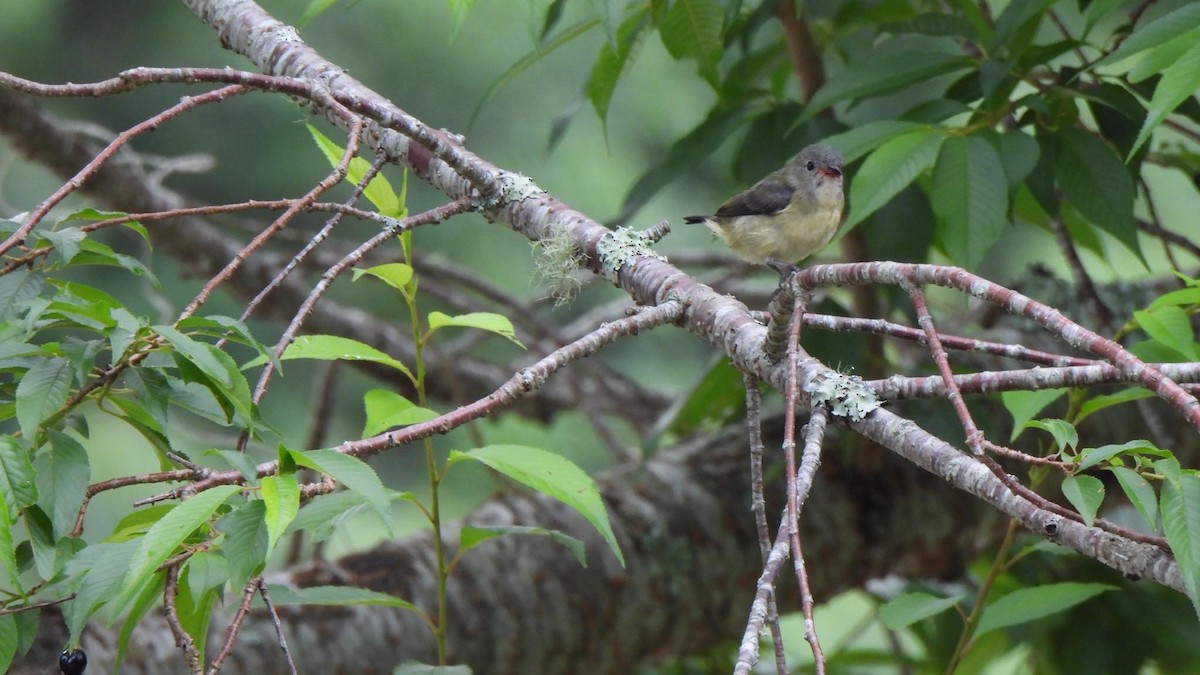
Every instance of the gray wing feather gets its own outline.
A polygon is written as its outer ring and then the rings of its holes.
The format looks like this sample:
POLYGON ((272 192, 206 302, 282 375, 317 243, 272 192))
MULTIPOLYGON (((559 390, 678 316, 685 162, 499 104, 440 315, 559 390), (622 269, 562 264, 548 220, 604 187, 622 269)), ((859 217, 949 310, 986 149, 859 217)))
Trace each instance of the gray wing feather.
POLYGON ((766 179, 747 190, 736 195, 721 205, 714 215, 718 217, 734 217, 748 215, 766 215, 776 213, 785 209, 790 202, 794 193, 794 189, 782 181, 771 179, 766 179))

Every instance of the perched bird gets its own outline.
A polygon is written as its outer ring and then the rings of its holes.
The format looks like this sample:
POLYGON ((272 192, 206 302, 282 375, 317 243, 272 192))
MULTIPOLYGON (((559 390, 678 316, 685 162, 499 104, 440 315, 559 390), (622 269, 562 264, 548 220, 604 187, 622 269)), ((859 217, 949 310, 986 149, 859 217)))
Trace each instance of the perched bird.
POLYGON ((838 151, 826 145, 814 144, 804 148, 783 168, 772 173, 751 187, 731 197, 710 216, 688 216, 683 219, 688 223, 703 223, 718 236, 741 258, 749 262, 764 263, 782 274, 795 268, 795 263, 824 247, 833 237, 841 222, 844 203, 842 167, 842 157, 838 151))

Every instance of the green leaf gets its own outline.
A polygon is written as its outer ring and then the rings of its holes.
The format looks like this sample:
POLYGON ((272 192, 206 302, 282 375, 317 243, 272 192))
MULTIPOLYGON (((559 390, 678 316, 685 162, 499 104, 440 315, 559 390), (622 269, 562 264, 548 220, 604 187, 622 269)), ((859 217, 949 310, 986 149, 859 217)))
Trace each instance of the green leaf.
POLYGON ((1132 387, 1111 394, 1095 396, 1089 399, 1082 404, 1074 421, 1077 425, 1084 419, 1094 413, 1112 406, 1155 396, 1152 392, 1140 387, 1132 387))
POLYGON ((292 588, 280 585, 270 584, 268 590, 273 605, 280 606, 316 605, 325 606, 381 606, 396 607, 419 612, 418 608, 411 603, 399 597, 367 589, 348 586, 318 586, 303 588, 292 588))
POLYGON ((396 289, 404 292, 411 280, 414 272, 411 266, 403 263, 387 263, 364 269, 357 268, 353 269, 353 280, 356 281, 364 275, 374 276, 396 289))
POLYGON ((899 120, 877 120, 858 125, 842 133, 826 137, 823 142, 837 149, 842 153, 845 164, 849 165, 884 143, 902 134, 921 128, 920 124, 914 122, 899 120))
MULTIPOLYGON (((486 103, 505 85, 534 65, 538 63, 555 51, 600 24, 598 19, 588 19, 575 24, 559 33, 551 40, 538 44, 534 50, 520 59, 511 66, 492 83, 481 97, 471 114, 466 126, 466 135, 469 137, 476 121, 486 103)), ((546 32, 544 31, 540 39, 544 39, 546 32)), ((560 10, 563 5, 559 4, 560 10)))
POLYGON ((362 434, 363 438, 371 437, 393 427, 401 427, 426 421, 436 418, 439 414, 433 410, 417 406, 400 394, 385 389, 374 389, 367 392, 363 398, 366 411, 366 421, 362 434))
POLYGON ((1153 310, 1163 306, 1171 305, 1180 306, 1187 306, 1200 305, 1200 287, 1194 286, 1164 293, 1154 300, 1146 309, 1153 310))
MULTIPOLYGON (((378 172, 367 185, 362 194, 376 207, 380 214, 395 218, 404 218, 407 214, 407 209, 401 198, 395 192, 386 177, 378 172)), ((311 125, 305 125, 313 139, 332 166, 337 166, 341 161, 345 150, 326 137, 311 125)), ((359 184, 371 168, 370 163, 360 157, 351 158, 347 171, 347 180, 355 185, 359 184)))
POLYGON ((36 503, 38 496, 35 473, 28 450, 15 438, 6 435, 0 437, 0 493, 3 493, 10 509, 21 510, 36 503))
POLYGON ((479 461, 508 477, 575 509, 592 524, 610 546, 620 563, 624 567, 624 559, 609 522, 606 510, 595 482, 576 465, 559 455, 534 447, 515 445, 491 445, 464 453, 456 451, 451 452, 448 466, 464 460, 479 461))
POLYGON ((257 471, 257 465, 252 457, 245 453, 234 450, 226 449, 208 449, 203 453, 207 456, 214 456, 219 457, 232 468, 236 470, 248 481, 253 481, 258 478, 257 471))
POLYGON ((1152 132, 1164 121, 1167 116, 1186 100, 1190 99, 1200 87, 1200 29, 1191 33, 1192 46, 1173 63, 1163 71, 1148 108, 1148 114, 1129 154, 1130 158, 1148 140, 1152 132))
POLYGON ((1031 135, 1017 131, 1008 133, 987 135, 989 139, 995 145, 1005 172, 1009 191, 1015 191, 1034 169, 1039 159, 1040 150, 1037 142, 1031 135))
POLYGON ((46 513, 50 515, 57 536, 62 536, 73 529, 91 474, 88 454, 81 444, 66 433, 48 429, 49 448, 36 459, 39 502, 46 513))
POLYGON ((450 17, 451 21, 449 42, 454 42, 461 27, 472 7, 474 0, 449 0, 450 17))
MULTIPOLYGON (((74 599, 69 602, 64 612, 69 632, 68 644, 78 644, 78 639, 88 620, 99 607, 113 598, 127 572, 131 555, 137 546, 137 542, 103 543, 90 546, 68 564, 68 571, 75 569, 82 576, 74 599)), ((147 586, 156 582, 152 580, 147 586)))
POLYGON ((170 343, 173 349, 217 384, 224 388, 230 388, 234 385, 224 363, 216 355, 212 346, 198 341, 182 333, 171 326, 159 324, 150 327, 170 343))
POLYGON ((1064 420, 1058 419, 1043 419, 1026 422, 1021 428, 1030 427, 1040 429, 1051 433, 1060 452, 1078 446, 1078 431, 1074 426, 1064 420))
POLYGON ((1113 236, 1135 254, 1141 255, 1133 216, 1134 186, 1128 170, 1125 165, 1109 146, 1094 136, 1080 129, 1068 127, 1059 131, 1054 158, 1055 176, 1067 200, 1087 219, 1113 236))
POLYGON ((886 94, 925 81, 936 76, 972 68, 974 61, 968 57, 944 52, 926 52, 912 51, 904 54, 902 58, 881 59, 875 58, 859 58, 817 91, 809 102, 800 121, 810 119, 833 104, 849 99, 866 98, 886 94))
POLYGON ((220 549, 228 564, 230 580, 235 586, 261 572, 265 565, 269 539, 265 519, 265 503, 261 500, 249 500, 220 519, 216 525, 217 529, 225 533, 225 538, 220 549))
POLYGON ((0 490, 0 566, 4 571, 8 588, 22 596, 25 594, 21 582, 12 529, 14 522, 14 516, 17 512, 15 505, 11 503, 11 494, 6 490, 0 490))
POLYGON ((0 672, 7 672, 17 651, 18 645, 18 633, 15 615, 10 614, 0 615, 0 672))
POLYGON ((931 203, 940 221, 940 241, 951 261, 967 269, 975 269, 1006 228, 1008 207, 1006 175, 1000 158, 990 143, 980 136, 950 137, 943 144, 934 170, 931 203))
POLYGON ((1164 533, 1170 545, 1186 590, 1196 612, 1200 617, 1200 477, 1194 473, 1181 471, 1177 460, 1172 458, 1157 461, 1154 466, 1164 477, 1160 498, 1160 508, 1164 533))
POLYGON ((1112 466, 1107 469, 1113 473, 1126 496, 1152 532, 1159 529, 1158 515, 1158 501, 1154 489, 1148 481, 1137 472, 1126 467, 1112 466))
POLYGON ((269 557, 279 539, 283 535, 291 521, 295 518, 299 509, 300 488, 298 482, 294 474, 266 476, 261 481, 261 494, 265 507, 265 518, 268 534, 267 558, 269 557))
POLYGON ((332 450, 325 449, 302 452, 291 450, 287 451, 298 465, 308 467, 331 476, 347 488, 359 494, 372 506, 391 535, 394 536, 390 505, 393 495, 384 487, 377 474, 369 465, 357 458, 332 450))
POLYGON ((1018 589, 986 606, 975 633, 976 639, 991 631, 1023 623, 1062 612, 1099 594, 1117 588, 1108 584, 1067 582, 1018 589))
POLYGON ((586 548, 583 541, 556 530, 536 527, 511 525, 513 526, 463 526, 460 535, 460 555, 486 540, 501 536, 523 534, 546 536, 552 540, 565 546, 575 556, 581 567, 587 568, 586 553, 586 548))
POLYGON ((643 9, 634 13, 620 25, 615 38, 602 46, 586 83, 587 94, 603 126, 606 124, 608 110, 617 85, 621 77, 631 64, 637 46, 641 41, 648 26, 648 9, 643 9))
POLYGON ((933 164, 945 136, 935 129, 921 128, 893 138, 880 146, 869 155, 851 181, 849 200, 850 211, 842 231, 847 231, 872 214, 908 185, 921 173, 933 164))
POLYGON ((218 507, 243 488, 235 485, 221 485, 204 491, 177 505, 160 520, 154 524, 140 541, 137 549, 129 561, 128 571, 122 583, 120 591, 113 602, 115 612, 122 610, 141 592, 143 587, 167 558, 178 550, 181 543, 193 532, 212 517, 218 507))
MULTIPOLYGON (((378 363, 392 367, 402 372, 411 379, 412 375, 408 368, 402 363, 373 347, 352 339, 330 335, 307 335, 297 337, 286 349, 280 359, 285 360, 299 359, 364 361, 378 363)), ((242 366, 242 370, 266 363, 267 359, 260 356, 242 366)))
POLYGON ((0 277, 0 321, 4 321, 14 318, 22 313, 33 299, 39 296, 45 286, 45 280, 43 275, 24 268, 20 268, 0 277))
POLYGON ((1112 65, 1148 49, 1152 49, 1194 30, 1200 25, 1200 4, 1189 3, 1158 18, 1133 32, 1123 41, 1118 49, 1104 57, 1096 66, 1112 65))
POLYGON ((74 372, 69 360, 61 358, 51 358, 40 362, 32 367, 21 377, 16 389, 16 416, 23 436, 32 442, 36 442, 39 427, 42 421, 56 412, 65 404, 74 372))
POLYGON ((892 630, 896 630, 941 613, 957 605, 965 595, 960 593, 951 597, 944 598, 921 592, 904 593, 880 607, 880 617, 886 627, 892 630))
POLYGON ((1121 444, 1112 444, 1094 448, 1086 448, 1081 450, 1077 458, 1078 462, 1076 470, 1083 471, 1122 454, 1146 454, 1154 456, 1170 456, 1168 452, 1158 448, 1147 440, 1134 440, 1121 444), (1140 453, 1134 451, 1144 451, 1140 453))
POLYGON ((142 591, 134 600, 119 629, 117 648, 113 672, 118 673, 130 639, 136 627, 153 606, 161 599, 166 580, 165 575, 157 575, 142 591))
POLYGON ((327 495, 322 495, 311 500, 304 504, 296 517, 289 526, 286 534, 304 531, 309 542, 317 542, 326 540, 344 524, 360 514, 368 505, 362 495, 349 490, 343 490, 327 495))
POLYGON ((1027 423, 1052 403, 1057 400, 1068 391, 1064 388, 1029 391, 1001 392, 1001 402, 1013 417, 1013 430, 1010 438, 1010 442, 1016 439, 1027 423))
POLYGON ((1195 361, 1200 360, 1190 316, 1179 307, 1174 305, 1165 305, 1152 309, 1134 311, 1134 319, 1150 338, 1178 353, 1183 361, 1195 361))
POLYGON ((488 312, 476 312, 452 316, 434 310, 428 316, 429 330, 430 334, 444 327, 468 327, 480 329, 497 334, 524 348, 523 344, 517 339, 512 322, 504 315, 488 312))
POLYGON ((717 67, 723 54, 722 35, 725 11, 719 0, 675 0, 667 10, 656 17, 658 31, 669 54, 676 59, 690 58, 696 62, 701 76, 717 89, 717 67))
POLYGON ((1088 475, 1066 476, 1062 483, 1062 492, 1067 499, 1076 509, 1083 518, 1085 525, 1091 527, 1104 497, 1105 492, 1103 484, 1099 479, 1088 475))

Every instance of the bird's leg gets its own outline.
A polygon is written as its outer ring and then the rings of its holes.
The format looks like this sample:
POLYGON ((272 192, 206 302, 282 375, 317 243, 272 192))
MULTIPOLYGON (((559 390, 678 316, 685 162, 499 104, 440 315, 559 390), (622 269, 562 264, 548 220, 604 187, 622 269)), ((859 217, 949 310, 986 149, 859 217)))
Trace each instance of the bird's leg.
POLYGON ((794 264, 780 261, 773 258, 768 258, 765 262, 765 264, 780 275, 781 281, 792 274, 798 272, 801 268, 794 264))

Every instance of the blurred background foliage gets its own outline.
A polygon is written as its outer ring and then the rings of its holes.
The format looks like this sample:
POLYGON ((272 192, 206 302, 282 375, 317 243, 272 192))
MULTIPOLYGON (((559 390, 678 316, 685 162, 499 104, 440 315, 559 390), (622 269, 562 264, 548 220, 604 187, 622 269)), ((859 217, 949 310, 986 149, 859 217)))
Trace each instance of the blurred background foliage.
MULTIPOLYGON (((1140 2, 947 3, 881 2, 802 2, 822 54, 833 117, 805 107, 771 3, 718 2, 717 48, 677 38, 669 12, 691 3, 528 0, 359 0, 333 3, 304 24, 300 33, 313 48, 429 125, 467 135, 467 148, 501 167, 526 174, 562 201, 600 220, 641 227, 709 210, 814 139, 847 133, 852 218, 874 194, 854 187, 857 175, 871 175, 868 153, 904 132, 947 125, 912 171, 917 180, 863 220, 861 233, 876 258, 960 263, 1001 283, 1028 282, 1034 264, 1067 281, 1072 276, 1048 223, 1055 183, 1068 200, 1062 215, 1090 274, 1102 282, 1164 276, 1175 264, 1194 275, 1196 258, 1180 253, 1173 261, 1118 214, 1109 219, 1092 201, 1126 189, 1108 182, 1131 159, 1128 187, 1149 188, 1156 209, 1130 193, 1129 214, 1195 238, 1200 160, 1194 138, 1165 129, 1135 148, 1145 111, 1130 91, 1150 100, 1166 59, 1131 83, 1118 67, 1099 80, 1086 73, 1140 2), (1012 144, 994 130, 1005 127, 1038 132, 1012 144), (979 6, 990 10, 994 34, 980 34, 979 6), (985 193, 956 204, 950 198, 983 182, 985 193), (892 85, 869 81, 872 67, 892 74, 892 85), (1099 168, 1092 183, 1072 184, 1072 177, 1099 168), (992 51, 964 56, 963 41, 992 51), (721 45, 720 26, 737 26, 721 45), (904 118, 911 126, 877 126, 904 118), (1096 136, 1075 129, 1080 119, 1096 136)), ((102 3, 80 0, 0 0, 0 68, 43 82, 96 81, 135 66, 253 66, 219 47, 211 31, 177 3, 148 0, 102 3)), ((253 94, 194 111, 134 143, 138 153, 180 159, 164 183, 199 202, 218 203, 299 195, 328 170, 303 125, 314 120, 281 97, 253 94)), ((469 214, 415 234, 423 255, 454 261, 516 296, 539 297, 546 291, 531 284, 529 242, 469 214)), ((682 331, 664 330, 605 352, 624 374, 680 399, 699 381, 716 397, 729 391, 702 341, 682 331)), ((510 416, 479 424, 488 442, 519 442, 557 449, 590 470, 609 464, 583 415, 567 413, 545 426, 510 416)), ((193 90, 163 85, 110 98, 43 101, 57 115, 114 131, 127 128, 193 90)), ((201 283, 182 277, 170 259, 146 257, 162 281, 161 287, 106 271, 89 281, 112 288, 130 307, 168 321, 201 283)), ((0 216, 29 210, 60 181, 0 144, 0 216)), ((276 388, 264 409, 290 447, 304 446, 309 389, 320 368, 294 362, 286 377, 299 385, 276 388)), ((362 424, 361 395, 370 378, 343 370, 329 442, 357 436, 362 424)), ((157 466, 130 467, 148 454, 129 443, 124 429, 114 428, 111 455, 93 460, 93 481, 157 466)), ((99 496, 89 522, 88 536, 103 537, 139 489, 99 496)), ((624 297, 604 283, 593 283, 569 306, 551 311, 558 324, 624 297)), ((398 489, 422 489, 420 458, 395 454, 375 465, 398 489)), ((817 334, 813 349, 834 365, 862 366, 862 342, 817 334)), ((720 249, 705 231, 679 227, 657 247, 669 256, 720 249)), ((233 435, 183 421, 172 437, 185 450, 228 445, 233 435)), ((491 479, 477 472, 450 494, 450 515, 463 513, 488 494, 491 479)), ((334 551, 361 547, 383 536, 370 519, 334 534, 334 551)), ((262 5, 283 22, 299 23, 310 4, 301 0, 263 0, 262 5)), ((441 204, 442 196, 417 181, 409 182, 411 213, 441 204)), ((1165 672, 1184 672, 1195 663, 1187 643, 1159 663, 1165 672)), ((1195 628, 1186 604, 1151 592, 1146 604, 1111 610, 1135 613, 1154 603, 1181 605, 1175 616, 1195 628)), ((392 297, 366 298, 352 287, 338 292, 382 313, 396 310, 392 297)), ((1104 672, 1107 666, 1064 668, 1067 658, 1040 657, 1042 672, 1104 672)), ((1141 24, 1196 3, 1156 2, 1141 24)), ((1177 112, 1195 130, 1200 106, 1190 95, 1177 112)), ((473 443, 463 431, 436 440, 442 451, 473 443)), ((833 293, 821 310, 848 312, 849 297, 833 293)), ((618 425, 622 442, 646 450, 651 442, 618 425)), ((241 303, 224 296, 209 311, 237 315, 241 303)), ((312 214, 292 226, 302 235, 321 226, 312 214)), ((279 327, 255 321, 255 332, 270 343, 279 327)), ((353 241, 374 226, 349 225, 343 236, 353 241)), ((90 417, 93 438, 104 438, 104 418, 90 417)), ((497 360, 512 358, 511 347, 496 339, 497 360)), ((760 291, 775 281, 765 273, 749 284, 760 291)), ((701 266, 705 278, 722 280, 723 272, 701 266)), ((1182 42, 1174 57, 1197 50, 1182 42)), ((113 243, 137 252, 135 240, 113 243)), ((403 178, 389 167, 393 185, 403 178)))

